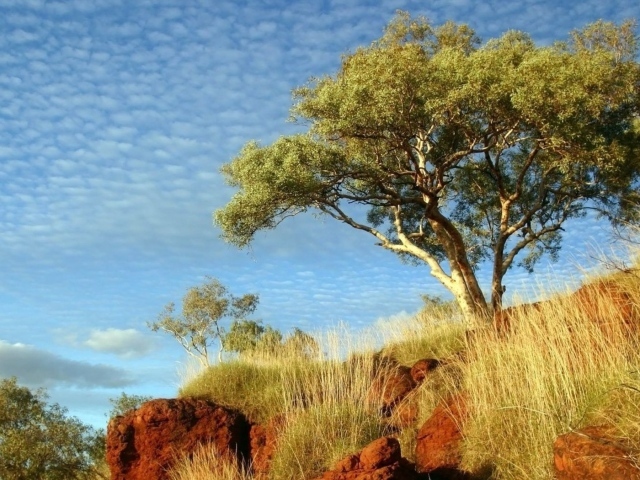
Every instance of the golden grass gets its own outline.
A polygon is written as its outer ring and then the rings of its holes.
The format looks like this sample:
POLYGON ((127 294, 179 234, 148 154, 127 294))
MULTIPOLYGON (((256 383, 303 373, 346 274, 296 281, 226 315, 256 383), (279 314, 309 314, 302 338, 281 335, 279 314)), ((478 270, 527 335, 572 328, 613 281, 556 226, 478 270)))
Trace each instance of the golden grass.
POLYGON ((426 312, 421 312, 418 316, 406 321, 378 322, 378 334, 381 338, 381 342, 384 346, 381 351, 385 355, 392 357, 401 365, 412 366, 420 359, 429 358, 441 359, 448 358, 461 351, 465 348, 465 339, 466 327, 462 322, 456 321, 451 322, 446 318, 435 316, 428 316, 426 312))
MULTIPOLYGON (((379 399, 371 398, 371 381, 382 366, 381 357, 389 357, 408 367, 420 358, 437 358, 444 361, 411 395, 419 406, 418 420, 397 433, 405 458, 413 459, 416 431, 443 398, 463 390, 468 398, 469 419, 464 427, 463 467, 473 471, 493 467, 493 478, 503 480, 552 478, 552 445, 557 435, 589 425, 610 424, 632 451, 640 452, 640 353, 636 334, 630 334, 614 303, 620 300, 595 289, 586 312, 584 297, 578 304, 575 296, 559 295, 539 308, 514 315, 509 333, 500 336, 490 327, 469 333, 462 324, 424 314, 410 322, 379 322, 374 333, 350 335, 340 331, 319 339, 321 354, 315 359, 276 358, 246 359, 213 366, 183 386, 182 396, 199 396, 245 412, 254 421, 264 422, 278 414, 285 417, 270 478, 302 479, 317 476, 347 454, 355 452, 371 440, 389 432, 376 407, 379 399)), ((627 275, 610 276, 633 304, 632 310, 637 312, 640 301, 640 278, 627 275)))
POLYGON ((219 405, 234 409, 241 410, 252 422, 263 423, 283 411, 283 396, 282 379, 284 374, 296 370, 298 364, 294 363, 285 366, 278 364, 261 364, 253 363, 242 360, 236 360, 211 366, 178 390, 181 397, 190 397, 206 399, 219 405))
MULTIPOLYGON (((630 373, 640 367, 640 359, 634 338, 620 319, 606 313, 616 311, 604 293, 600 292, 589 313, 572 297, 555 299, 512 319, 511 332, 504 337, 498 336, 490 329, 477 333, 474 341, 468 348, 468 361, 462 367, 464 388, 469 398, 470 419, 465 429, 466 438, 463 465, 472 471, 490 463, 494 468, 496 478, 503 479, 551 479, 552 444, 558 435, 602 420, 605 407, 613 392, 621 388, 630 373), (599 321, 593 320, 595 310, 599 321)), ((620 423, 619 428, 629 430, 620 423)))
POLYGON ((190 456, 185 457, 179 460, 172 468, 169 473, 170 480, 250 480, 252 477, 248 470, 234 460, 229 457, 221 456, 210 446, 206 445, 202 445, 190 456))

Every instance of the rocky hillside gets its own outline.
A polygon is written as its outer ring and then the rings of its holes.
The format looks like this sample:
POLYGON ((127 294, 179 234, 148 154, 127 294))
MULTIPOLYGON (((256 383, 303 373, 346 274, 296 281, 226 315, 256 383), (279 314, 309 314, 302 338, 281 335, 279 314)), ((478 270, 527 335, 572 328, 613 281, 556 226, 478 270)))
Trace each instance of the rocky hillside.
POLYGON ((215 365, 182 389, 182 398, 154 400, 109 422, 106 454, 113 480, 249 479, 280 479, 289 478, 335 480, 539 478, 578 479, 640 479, 640 393, 638 335, 638 282, 624 278, 591 283, 569 296, 504 311, 492 326, 472 331, 443 324, 422 324, 422 330, 375 353, 359 352, 342 361, 305 359, 299 364, 290 359, 283 363, 244 359, 242 365, 215 365), (222 464, 235 466, 232 475, 210 465, 207 476, 196 474, 197 453, 204 447, 222 464), (254 400, 262 400, 266 408, 259 409, 254 400))

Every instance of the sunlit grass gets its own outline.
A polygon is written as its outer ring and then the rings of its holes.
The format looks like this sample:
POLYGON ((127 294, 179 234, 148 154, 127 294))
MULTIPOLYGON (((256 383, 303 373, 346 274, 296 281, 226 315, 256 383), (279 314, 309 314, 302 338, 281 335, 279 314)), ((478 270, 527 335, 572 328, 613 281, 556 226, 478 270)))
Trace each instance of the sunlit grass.
POLYGON ((270 478, 312 478, 331 468, 336 461, 382 435, 392 433, 399 438, 404 456, 412 460, 417 431, 441 400, 462 391, 468 400, 469 418, 464 427, 463 467, 472 472, 491 465, 496 479, 504 480, 552 478, 553 441, 561 434, 589 425, 609 424, 632 452, 640 452, 640 357, 637 336, 621 318, 620 299, 626 300, 625 312, 637 312, 640 296, 640 277, 620 272, 607 280, 616 283, 612 297, 606 294, 612 289, 596 289, 582 297, 559 294, 540 306, 513 315, 509 331, 498 334, 491 325, 471 332, 447 310, 450 321, 437 313, 423 312, 412 320, 379 322, 369 333, 336 331, 316 336, 321 347, 318 355, 311 358, 280 357, 244 358, 214 366, 185 382, 180 395, 201 397, 244 412, 253 421, 264 422, 278 415, 284 418, 270 478), (442 362, 405 401, 417 404, 417 420, 399 430, 389 427, 394 418, 383 418, 371 388, 374 377, 394 365, 410 366, 422 358, 435 358, 442 362))
POLYGON ((192 455, 181 458, 172 468, 169 473, 170 480, 249 480, 253 478, 248 468, 247 468, 230 456, 222 456, 214 450, 211 446, 206 445, 202 445, 194 451, 192 455))
MULTIPOLYGON (((496 477, 502 479, 551 479, 552 445, 558 435, 602 420, 614 393, 620 396, 622 386, 628 381, 630 372, 637 371, 640 366, 640 358, 634 338, 606 293, 594 291, 585 310, 585 300, 577 301, 575 297, 558 298, 512 319, 510 332, 504 336, 498 335, 491 329, 478 333, 474 342, 468 348, 468 360, 462 368, 464 378, 463 385, 469 399, 470 419, 465 429, 464 466, 471 470, 490 464, 494 466, 496 477)), ((631 391, 623 391, 629 401, 624 409, 618 403, 613 411, 625 411, 629 414, 610 418, 618 429, 637 436, 637 416, 632 413, 640 398, 632 399, 631 391)))

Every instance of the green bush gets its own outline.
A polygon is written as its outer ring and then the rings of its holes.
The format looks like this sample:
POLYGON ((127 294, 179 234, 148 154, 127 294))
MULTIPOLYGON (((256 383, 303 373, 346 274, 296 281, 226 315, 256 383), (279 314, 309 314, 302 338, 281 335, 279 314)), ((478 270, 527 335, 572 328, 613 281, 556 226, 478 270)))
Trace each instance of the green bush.
POLYGON ((43 389, 33 392, 27 388, 18 385, 16 378, 0 380, 0 478, 4 480, 86 480, 98 476, 98 468, 104 457, 104 436, 101 430, 97 432, 74 417, 68 417, 66 409, 57 404, 47 404, 47 394, 43 389))
POLYGON ((280 436, 277 450, 273 460, 270 475, 271 479, 303 480, 319 476, 325 471, 332 468, 335 462, 347 455, 357 451, 384 434, 384 428, 378 416, 361 406, 346 403, 339 405, 333 403, 316 405, 300 411, 291 418, 280 436))

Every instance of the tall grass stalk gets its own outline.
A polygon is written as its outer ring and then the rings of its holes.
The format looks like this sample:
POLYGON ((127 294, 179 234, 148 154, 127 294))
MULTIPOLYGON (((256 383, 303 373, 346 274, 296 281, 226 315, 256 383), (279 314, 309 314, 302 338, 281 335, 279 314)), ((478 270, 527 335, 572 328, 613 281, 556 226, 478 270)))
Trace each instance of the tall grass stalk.
POLYGON ((254 477, 238 462, 230 457, 219 455, 210 445, 201 445, 191 456, 187 456, 179 460, 172 468, 169 473, 170 480, 250 480, 254 477))
POLYGON ((372 397, 371 385, 377 364, 371 348, 371 337, 361 335, 357 339, 346 331, 329 333, 320 343, 324 346, 324 359, 301 364, 296 370, 283 371, 282 383, 287 422, 279 440, 279 446, 272 467, 271 478, 304 479, 320 475, 345 455, 355 452, 384 433, 384 425, 377 409, 378 399, 372 397), (347 352, 355 352, 345 360, 347 352))
POLYGON ((572 297, 547 302, 538 309, 514 317, 511 322, 511 332, 504 337, 498 336, 490 329, 478 334, 468 349, 469 361, 463 365, 464 386, 469 398, 470 417, 465 429, 466 439, 463 466, 473 470, 491 463, 495 468, 495 477, 502 479, 551 479, 552 444, 559 434, 587 425, 606 402, 611 393, 620 387, 629 373, 640 365, 638 352, 624 323, 612 308, 611 299, 600 293, 599 298, 592 298, 588 311, 572 297))

